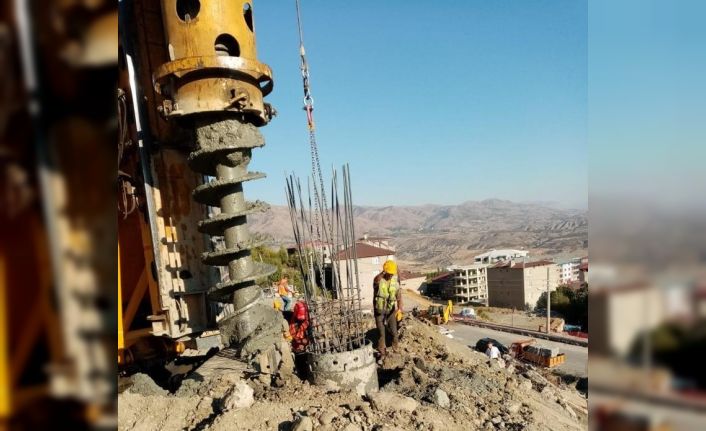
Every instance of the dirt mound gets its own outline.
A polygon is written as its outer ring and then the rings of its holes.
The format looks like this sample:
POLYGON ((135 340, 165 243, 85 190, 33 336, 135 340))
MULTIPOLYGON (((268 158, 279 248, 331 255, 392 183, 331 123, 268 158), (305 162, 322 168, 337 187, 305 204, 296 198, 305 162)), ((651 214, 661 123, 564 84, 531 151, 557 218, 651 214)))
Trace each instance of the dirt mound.
POLYGON ((344 430, 349 431, 396 430, 578 430, 587 428, 584 412, 576 413, 568 400, 576 401, 570 389, 562 389, 549 382, 537 371, 519 364, 509 364, 509 368, 489 364, 485 356, 441 335, 436 328, 412 318, 405 318, 400 331, 400 345, 397 352, 390 353, 379 371, 380 391, 363 398, 354 392, 334 391, 311 385, 294 377, 287 381, 269 380, 248 371, 188 383, 173 395, 142 395, 128 391, 120 395, 119 430, 180 430, 187 429, 232 430, 344 430), (242 387, 242 381, 252 388, 254 401, 248 408, 228 408, 224 400, 236 385, 242 387))
POLYGON ((164 389, 155 383, 153 379, 146 374, 139 373, 132 376, 131 375, 130 384, 127 391, 137 394, 148 396, 150 395, 165 396, 169 393, 164 389))

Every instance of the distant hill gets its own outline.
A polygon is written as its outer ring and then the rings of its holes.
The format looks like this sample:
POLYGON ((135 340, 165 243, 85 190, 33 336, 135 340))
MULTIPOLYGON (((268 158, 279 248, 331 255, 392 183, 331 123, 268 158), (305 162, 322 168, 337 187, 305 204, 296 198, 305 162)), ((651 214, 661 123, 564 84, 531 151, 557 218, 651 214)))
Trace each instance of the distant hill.
MULTIPOLYGON (((490 248, 525 248, 535 255, 555 255, 583 251, 587 248, 588 236, 587 211, 560 209, 544 203, 518 203, 504 200, 490 199, 488 200, 467 202, 457 205, 436 205, 369 207, 363 206, 354 208, 356 233, 359 237, 365 234, 390 236, 401 260, 436 265, 467 262, 476 254, 490 248)), ((251 229, 255 232, 271 237, 276 243, 284 244, 293 242, 288 208, 283 206, 274 206, 266 213, 249 217, 251 229)))

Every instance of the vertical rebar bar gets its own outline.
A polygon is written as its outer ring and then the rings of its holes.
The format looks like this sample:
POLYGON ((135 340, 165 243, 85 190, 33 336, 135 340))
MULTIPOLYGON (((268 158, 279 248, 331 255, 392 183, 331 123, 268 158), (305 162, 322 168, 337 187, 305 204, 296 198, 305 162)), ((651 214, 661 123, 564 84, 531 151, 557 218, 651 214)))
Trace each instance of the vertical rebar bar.
POLYGON ((290 174, 286 183, 286 192, 294 238, 297 244, 299 268, 305 280, 305 298, 308 304, 312 331, 312 337, 309 349, 315 353, 340 352, 356 349, 364 345, 364 335, 362 327, 361 302, 351 188, 349 166, 345 165, 340 175, 334 169, 331 180, 331 201, 327 200, 323 189, 314 178, 307 181, 308 197, 304 198, 299 180, 290 174), (330 207, 323 206, 322 202, 330 202, 330 207))

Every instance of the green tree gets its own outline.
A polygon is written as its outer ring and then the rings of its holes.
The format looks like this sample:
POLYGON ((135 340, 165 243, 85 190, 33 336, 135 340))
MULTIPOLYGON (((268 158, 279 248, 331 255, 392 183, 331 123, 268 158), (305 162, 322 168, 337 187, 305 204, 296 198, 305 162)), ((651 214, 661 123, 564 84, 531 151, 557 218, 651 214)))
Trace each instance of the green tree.
MULTIPOLYGON (((564 286, 558 286, 555 292, 551 292, 551 308, 555 310, 559 311, 559 309, 566 309, 571 302, 572 293, 568 287, 564 286)), ((547 302, 546 297, 547 293, 545 292, 541 294, 541 295, 536 304, 536 308, 546 308, 546 304, 547 302)))
MULTIPOLYGON (((588 290, 587 286, 577 289, 573 289, 567 285, 557 286, 557 290, 551 293, 551 309, 562 315, 568 323, 580 325, 584 330, 587 330, 588 320, 588 290)), ((546 291, 540 297, 536 304, 536 308, 546 308, 546 291)))
POLYGON ((282 246, 279 251, 279 260, 284 264, 288 264, 289 258, 286 248, 285 248, 282 246))

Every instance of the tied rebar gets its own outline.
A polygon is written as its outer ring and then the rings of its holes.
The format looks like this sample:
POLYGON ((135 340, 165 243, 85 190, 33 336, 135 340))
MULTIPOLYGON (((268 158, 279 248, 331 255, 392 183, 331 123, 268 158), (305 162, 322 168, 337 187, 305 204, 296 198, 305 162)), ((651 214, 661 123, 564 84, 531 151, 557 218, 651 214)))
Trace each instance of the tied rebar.
POLYGON ((339 194, 339 177, 334 169, 331 184, 331 207, 321 206, 322 199, 315 199, 312 206, 312 196, 325 196, 325 191, 319 187, 315 177, 308 185, 305 200, 300 181, 292 175, 287 178, 286 190, 295 241, 297 246, 298 264, 304 280, 304 288, 311 326, 309 353, 320 354, 352 351, 365 346, 365 341, 358 273, 349 166, 344 164, 342 179, 342 200, 339 194))

